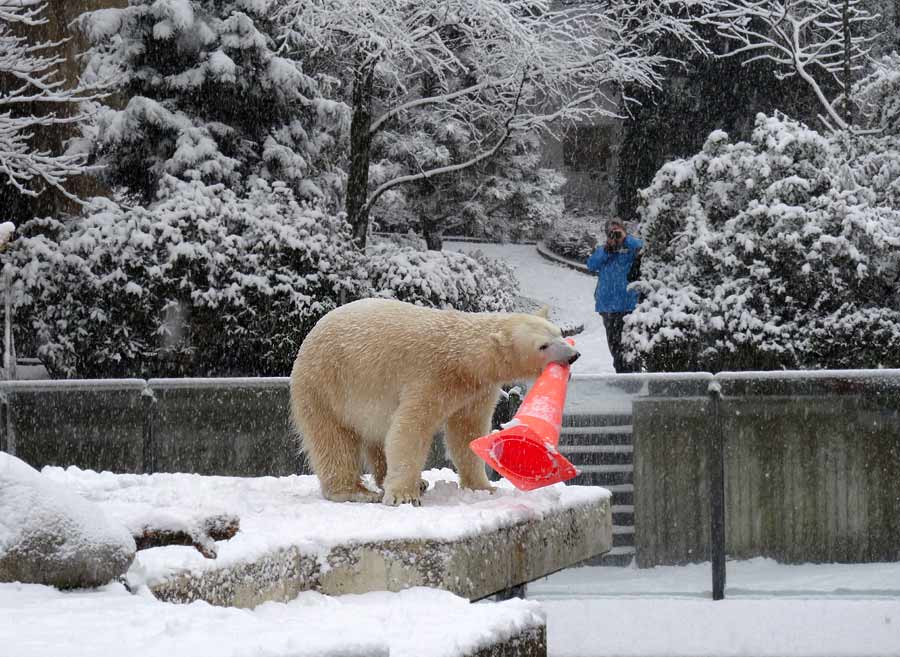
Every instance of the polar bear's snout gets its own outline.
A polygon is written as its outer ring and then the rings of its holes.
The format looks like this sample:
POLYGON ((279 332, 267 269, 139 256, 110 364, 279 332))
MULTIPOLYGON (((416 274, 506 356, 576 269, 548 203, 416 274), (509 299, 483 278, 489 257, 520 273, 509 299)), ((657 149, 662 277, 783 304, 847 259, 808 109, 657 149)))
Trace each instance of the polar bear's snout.
POLYGON ((549 346, 548 362, 554 362, 562 364, 572 364, 580 357, 580 353, 572 346, 567 342, 561 339, 553 341, 549 346))

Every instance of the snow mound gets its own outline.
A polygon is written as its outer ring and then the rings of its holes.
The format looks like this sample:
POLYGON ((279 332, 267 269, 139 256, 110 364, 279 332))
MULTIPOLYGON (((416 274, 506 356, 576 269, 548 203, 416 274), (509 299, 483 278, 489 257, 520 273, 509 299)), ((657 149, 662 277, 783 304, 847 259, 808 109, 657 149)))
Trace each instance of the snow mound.
POLYGON ((18 581, 53 585, 62 588, 99 586, 123 574, 132 563, 136 550, 134 540, 125 527, 109 520, 98 506, 83 499, 62 485, 41 474, 16 457, 0 451, 0 582, 18 581))

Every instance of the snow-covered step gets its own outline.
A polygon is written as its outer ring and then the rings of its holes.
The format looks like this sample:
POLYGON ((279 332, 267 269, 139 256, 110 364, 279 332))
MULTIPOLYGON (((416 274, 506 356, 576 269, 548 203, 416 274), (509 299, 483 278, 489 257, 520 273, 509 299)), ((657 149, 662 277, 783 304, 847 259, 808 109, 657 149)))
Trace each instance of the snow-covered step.
POLYGON ((614 426, 563 426, 561 430, 561 435, 573 435, 614 434, 633 434, 633 425, 616 425, 614 426))
POLYGON ((613 454, 633 454, 633 445, 627 444, 605 445, 560 445, 559 451, 565 454, 602 454, 606 455, 613 454))
POLYGON ((579 471, 586 473, 633 473, 634 468, 632 464, 614 464, 610 465, 590 465, 578 466, 579 471))
POLYGON ((337 504, 323 500, 315 476, 250 478, 212 477, 186 474, 116 475, 73 469, 47 468, 43 472, 96 503, 131 529, 163 520, 193 527, 199 518, 228 513, 240 517, 240 532, 230 540, 217 542, 218 558, 208 560, 192 547, 169 546, 140 551, 128 576, 138 584, 146 583, 160 600, 179 602, 204 600, 212 604, 252 608, 266 601, 288 601, 303 591, 313 590, 330 595, 400 590, 421 586, 442 589, 474 601, 604 553, 613 545, 610 493, 600 487, 572 486, 546 488, 523 493, 504 481, 494 493, 460 490, 452 470, 430 470, 423 474, 431 486, 422 497, 422 507, 390 507, 379 504, 337 504))

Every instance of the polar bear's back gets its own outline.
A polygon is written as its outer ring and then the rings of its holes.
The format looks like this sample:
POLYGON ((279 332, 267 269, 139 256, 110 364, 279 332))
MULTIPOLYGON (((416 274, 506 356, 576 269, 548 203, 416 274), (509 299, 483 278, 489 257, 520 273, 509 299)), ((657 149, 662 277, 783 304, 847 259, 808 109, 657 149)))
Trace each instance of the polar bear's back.
POLYGON ((339 307, 322 318, 307 336, 300 348, 298 358, 307 366, 321 369, 339 367, 357 369, 362 366, 369 371, 384 374, 388 370, 395 373, 402 371, 408 366, 413 367, 431 352, 447 350, 453 341, 465 340, 463 327, 459 323, 467 324, 466 314, 420 307, 399 301, 384 299, 363 299, 339 307))
POLYGON ((302 343, 291 374, 291 389, 295 404, 302 406, 314 397, 316 404, 324 405, 347 425, 374 439, 383 435, 403 392, 412 384, 419 386, 427 382, 439 387, 440 383, 455 378, 454 363, 472 362, 467 344, 479 335, 484 336, 483 324, 490 321, 490 315, 423 308, 394 300, 365 299, 347 304, 329 313, 320 320, 302 343))

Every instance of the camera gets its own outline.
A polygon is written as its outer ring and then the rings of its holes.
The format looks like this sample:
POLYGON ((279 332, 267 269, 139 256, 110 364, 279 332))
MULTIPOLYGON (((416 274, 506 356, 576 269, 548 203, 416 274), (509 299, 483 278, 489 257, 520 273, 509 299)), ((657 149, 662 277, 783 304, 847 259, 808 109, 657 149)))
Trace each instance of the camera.
POLYGON ((618 230, 612 230, 607 233, 607 235, 608 239, 613 240, 617 240, 621 238, 623 234, 622 231, 618 230))

